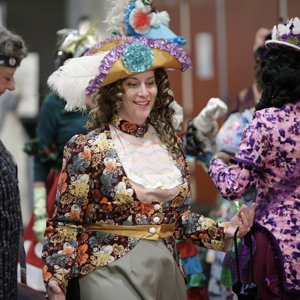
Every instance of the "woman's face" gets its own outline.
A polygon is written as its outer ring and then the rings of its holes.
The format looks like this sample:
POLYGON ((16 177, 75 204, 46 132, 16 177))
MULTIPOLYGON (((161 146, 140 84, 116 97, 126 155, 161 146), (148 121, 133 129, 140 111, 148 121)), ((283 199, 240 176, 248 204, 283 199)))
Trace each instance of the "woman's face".
POLYGON ((13 77, 15 72, 16 68, 15 68, 0 66, 0 95, 1 95, 7 90, 11 90, 11 91, 15 89, 15 84, 14 77, 13 77))
POLYGON ((125 79, 122 84, 124 91, 122 98, 122 103, 119 112, 119 116, 123 119, 136 124, 143 124, 149 115, 153 107, 157 94, 157 87, 155 79, 154 71, 148 71, 136 74, 125 79))

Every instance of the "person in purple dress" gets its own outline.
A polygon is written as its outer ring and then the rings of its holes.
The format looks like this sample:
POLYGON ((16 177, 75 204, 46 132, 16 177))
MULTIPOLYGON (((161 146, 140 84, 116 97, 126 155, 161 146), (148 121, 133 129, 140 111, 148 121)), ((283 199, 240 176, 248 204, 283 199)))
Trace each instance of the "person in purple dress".
POLYGON ((293 18, 285 24, 274 26, 271 40, 266 41, 266 47, 270 49, 262 69, 262 77, 265 87, 253 118, 249 125, 245 130, 238 150, 235 156, 231 157, 224 153, 220 152, 213 157, 209 169, 209 174, 220 192, 226 199, 233 200, 239 198, 252 186, 256 189, 256 202, 255 223, 251 231, 255 242, 253 262, 254 278, 259 299, 300 299, 300 242, 299 238, 300 220, 300 93, 300 18, 293 18))

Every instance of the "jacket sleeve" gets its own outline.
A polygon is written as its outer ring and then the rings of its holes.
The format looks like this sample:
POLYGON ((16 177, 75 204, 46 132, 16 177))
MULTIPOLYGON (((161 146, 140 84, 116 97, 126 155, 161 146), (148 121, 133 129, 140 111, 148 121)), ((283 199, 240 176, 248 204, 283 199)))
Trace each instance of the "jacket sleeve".
POLYGON ((212 249, 219 251, 226 251, 226 246, 227 244, 225 240, 225 223, 218 223, 212 219, 205 217, 198 213, 188 210, 182 214, 178 222, 178 227, 182 229, 179 232, 179 236, 177 236, 177 241, 191 239, 194 243, 201 247, 212 249))
POLYGON ((220 159, 214 159, 211 163, 209 169, 209 174, 214 183, 222 196, 230 200, 234 200, 240 198, 248 191, 251 186, 255 185, 256 181, 261 177, 262 172, 265 168, 265 162, 270 153, 271 146, 267 135, 269 130, 271 130, 261 119, 259 113, 256 113, 252 121, 243 133, 241 142, 237 153, 229 165, 228 165, 220 159))
POLYGON ((82 135, 76 135, 65 146, 64 151, 63 164, 57 190, 55 206, 55 211, 52 217, 48 220, 44 240, 42 256, 43 264, 43 276, 46 286, 50 279, 56 279, 64 290, 72 273, 72 269, 76 267, 76 257, 78 245, 77 237, 83 229, 83 220, 85 211, 91 196, 89 188, 89 179, 90 159, 91 157, 89 148, 83 145, 86 144, 86 137, 82 135))
POLYGON ((187 181, 187 196, 184 201, 183 205, 180 206, 179 211, 180 217, 178 218, 176 232, 176 238, 178 242, 185 240, 191 239, 194 243, 202 247, 214 249, 219 251, 223 251, 227 249, 225 249, 226 243, 224 239, 225 235, 224 232, 225 224, 219 224, 215 221, 200 214, 190 210, 190 205, 192 200, 191 189, 189 179, 190 178, 188 169, 187 162, 185 162, 186 175, 187 181))

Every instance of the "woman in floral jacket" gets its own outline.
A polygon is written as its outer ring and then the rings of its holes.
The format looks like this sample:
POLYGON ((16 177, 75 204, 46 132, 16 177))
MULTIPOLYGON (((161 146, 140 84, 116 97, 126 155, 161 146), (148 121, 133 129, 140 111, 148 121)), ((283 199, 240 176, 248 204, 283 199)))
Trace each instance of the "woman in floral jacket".
POLYGON ((228 157, 223 153, 217 154, 210 165, 209 172, 212 178, 222 195, 231 200, 239 198, 252 186, 256 191, 256 199, 257 207, 255 215, 256 222, 252 229, 256 243, 256 250, 254 256, 254 281, 257 286, 259 299, 300 299, 300 243, 299 239, 300 221, 300 82, 300 20, 296 18, 290 20, 286 26, 281 24, 273 29, 272 39, 266 41, 266 45, 270 50, 263 65, 262 78, 265 86, 260 101, 257 105, 253 119, 244 132, 238 151, 234 158, 230 160, 232 164, 228 165, 228 157))
POLYGON ((48 220, 43 249, 44 275, 50 299, 65 299, 65 291, 69 280, 75 278, 80 287, 81 299, 164 299, 186 299, 186 291, 178 257, 175 239, 189 238, 199 245, 223 251, 238 226, 240 237, 247 233, 252 224, 255 206, 250 211, 244 206, 229 223, 218 224, 214 221, 189 211, 190 195, 189 174, 182 146, 177 137, 172 122, 174 111, 170 106, 174 100, 170 88, 165 68, 187 70, 192 63, 183 49, 164 40, 138 39, 124 36, 109 39, 91 49, 84 57, 71 59, 49 78, 49 84, 67 100, 67 109, 80 106, 84 107, 86 95, 91 95, 96 106, 92 111, 88 135, 75 135, 64 148, 64 159, 57 193, 55 214, 48 220))

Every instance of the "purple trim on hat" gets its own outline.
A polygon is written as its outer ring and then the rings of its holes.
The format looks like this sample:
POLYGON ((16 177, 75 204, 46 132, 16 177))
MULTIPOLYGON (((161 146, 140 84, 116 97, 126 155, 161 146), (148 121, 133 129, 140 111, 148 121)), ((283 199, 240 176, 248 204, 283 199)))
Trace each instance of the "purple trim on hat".
POLYGON ((112 36, 114 37, 110 37, 101 42, 97 44, 91 48, 86 52, 85 52, 84 56, 88 56, 92 55, 104 45, 114 41, 121 40, 129 42, 139 41, 139 39, 129 36, 112 36))
POLYGON ((108 54, 104 56, 98 69, 100 74, 98 75, 90 81, 86 90, 86 94, 90 95, 98 91, 99 87, 104 81, 110 70, 112 66, 119 58, 122 55, 126 48, 134 42, 139 42, 144 44, 148 46, 153 49, 159 49, 167 51, 173 56, 177 58, 180 63, 182 63, 182 72, 191 68, 191 61, 186 52, 180 47, 163 39, 155 40, 144 37, 137 39, 130 37, 117 37, 113 38, 110 38, 99 44, 88 51, 93 55, 97 48, 102 47, 105 43, 109 43, 111 41, 121 39, 126 41, 130 40, 113 48, 108 54))

